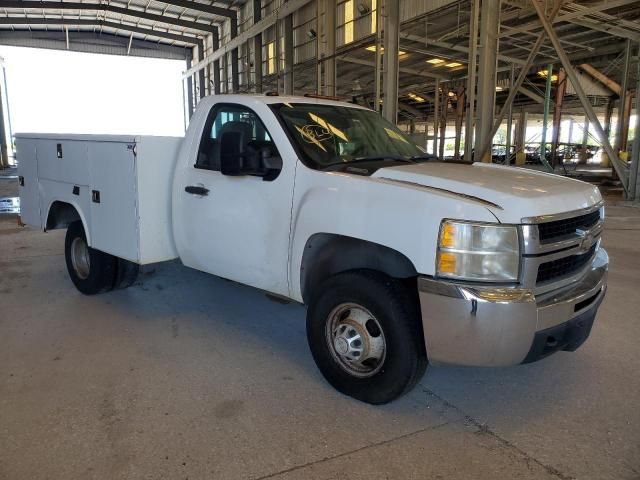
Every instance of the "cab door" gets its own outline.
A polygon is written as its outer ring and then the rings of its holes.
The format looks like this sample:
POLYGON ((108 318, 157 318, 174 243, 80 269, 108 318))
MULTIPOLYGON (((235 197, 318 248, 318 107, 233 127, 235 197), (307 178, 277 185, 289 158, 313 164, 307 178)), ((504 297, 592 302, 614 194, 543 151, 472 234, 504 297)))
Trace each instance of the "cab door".
MULTIPOLYGON (((288 295, 288 258, 295 161, 283 161, 282 169, 269 177, 253 176, 226 176, 220 172, 221 138, 225 132, 233 132, 242 144, 241 149, 258 150, 270 147, 276 155, 291 148, 281 128, 273 138, 258 114, 251 108, 237 104, 215 104, 207 114, 201 139, 192 139, 196 162, 184 164, 174 186, 174 233, 178 252, 185 265, 225 278, 283 295, 288 295)), ((263 103, 263 114, 274 116, 263 103)))

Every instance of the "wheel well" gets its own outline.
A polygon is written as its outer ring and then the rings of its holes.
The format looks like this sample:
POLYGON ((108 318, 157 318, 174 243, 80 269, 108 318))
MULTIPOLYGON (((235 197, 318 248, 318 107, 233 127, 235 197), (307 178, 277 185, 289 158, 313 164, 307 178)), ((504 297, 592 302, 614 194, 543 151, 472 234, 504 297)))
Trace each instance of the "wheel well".
POLYGON ((310 237, 306 243, 301 266, 301 294, 306 305, 314 293, 314 288, 330 277, 341 272, 358 269, 366 269, 378 271, 395 278, 402 279, 416 278, 417 272, 411 261, 403 254, 391 248, 368 241, 351 237, 334 234, 320 233, 310 237))
POLYGON ((54 201, 49 209, 46 224, 46 230, 51 230, 56 229, 67 228, 70 223, 81 220, 81 218, 76 208, 72 205, 68 203, 59 201, 54 201))

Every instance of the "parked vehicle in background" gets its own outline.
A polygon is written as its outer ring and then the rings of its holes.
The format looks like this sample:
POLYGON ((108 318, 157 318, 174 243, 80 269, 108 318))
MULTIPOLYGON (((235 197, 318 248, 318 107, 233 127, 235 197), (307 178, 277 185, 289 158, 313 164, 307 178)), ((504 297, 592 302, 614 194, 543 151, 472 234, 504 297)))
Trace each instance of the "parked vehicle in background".
POLYGON ((292 299, 307 306, 307 336, 312 355, 325 378, 341 392, 371 404, 387 403, 413 388, 430 363, 481 366, 504 366, 537 360, 559 350, 576 350, 587 338, 606 289, 608 254, 599 246, 604 214, 600 192, 593 185, 552 175, 489 164, 458 164, 434 161, 376 112, 354 105, 318 98, 251 95, 220 95, 201 100, 184 138, 22 134, 17 136, 22 222, 46 230, 66 228, 65 256, 70 278, 84 294, 94 294, 132 285, 140 266, 179 258, 184 265, 292 299))

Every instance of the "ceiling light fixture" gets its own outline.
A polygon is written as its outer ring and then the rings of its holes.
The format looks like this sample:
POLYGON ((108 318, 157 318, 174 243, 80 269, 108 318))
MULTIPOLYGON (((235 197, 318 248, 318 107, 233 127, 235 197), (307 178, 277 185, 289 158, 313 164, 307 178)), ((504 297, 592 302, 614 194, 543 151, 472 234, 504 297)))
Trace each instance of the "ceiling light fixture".
MULTIPOLYGON (((376 53, 376 47, 375 45, 371 45, 367 47, 364 48, 368 51, 376 53)), ((398 55, 401 56, 406 55, 407 52, 400 50, 398 50, 398 55)), ((381 53, 384 53, 384 48, 385 47, 381 46, 381 53)))

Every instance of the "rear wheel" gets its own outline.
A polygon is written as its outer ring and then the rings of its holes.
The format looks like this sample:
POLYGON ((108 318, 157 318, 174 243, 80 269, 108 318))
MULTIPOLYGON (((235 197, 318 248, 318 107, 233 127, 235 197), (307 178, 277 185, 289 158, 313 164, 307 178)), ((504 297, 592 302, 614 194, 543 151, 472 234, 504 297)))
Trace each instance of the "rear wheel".
POLYGON ((377 272, 361 270, 342 273, 328 279, 310 303, 307 315, 307 335, 310 348, 315 361, 327 381, 339 391, 367 403, 380 404, 390 402, 412 389, 424 374, 427 362, 417 300, 402 283, 377 272))
POLYGON ((82 222, 77 221, 70 224, 67 230, 65 241, 65 257, 68 271, 72 281, 79 291, 88 295, 104 292, 112 289, 116 280, 117 264, 117 258, 113 256, 94 249, 88 246, 82 222))

